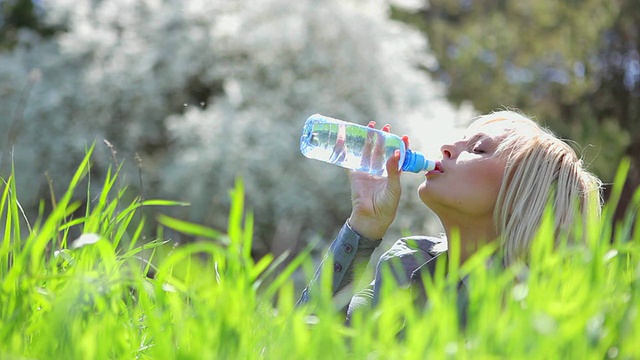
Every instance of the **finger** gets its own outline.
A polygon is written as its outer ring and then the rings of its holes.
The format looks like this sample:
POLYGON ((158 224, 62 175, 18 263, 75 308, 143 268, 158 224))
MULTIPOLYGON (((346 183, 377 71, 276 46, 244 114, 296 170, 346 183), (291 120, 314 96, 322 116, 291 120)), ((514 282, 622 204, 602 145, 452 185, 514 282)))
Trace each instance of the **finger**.
POLYGON ((382 129, 382 131, 389 132, 391 128, 391 125, 389 124, 385 124, 382 129))
POLYGON ((338 130, 336 136, 336 141, 332 153, 329 160, 333 163, 344 160, 347 151, 346 144, 346 127, 343 125, 339 125, 338 130))
POLYGON ((382 174, 385 164, 384 165, 385 151, 385 135, 379 132, 375 132, 375 143, 372 150, 371 159, 371 169, 376 173, 382 174))
POLYGON ((386 167, 388 175, 389 184, 392 186, 397 187, 399 182, 400 175, 402 171, 399 167, 400 155, 400 150, 395 150, 393 156, 390 157, 386 164, 386 167))
MULTIPOLYGON (((375 143, 375 132, 369 131, 367 134, 363 148, 361 162, 360 167, 364 170, 368 170, 370 165, 373 147, 375 143)), ((375 128, 375 121, 371 121, 367 126, 371 128, 375 128)))
POLYGON ((405 145, 405 148, 409 149, 409 137, 407 135, 403 135, 401 138, 405 145))

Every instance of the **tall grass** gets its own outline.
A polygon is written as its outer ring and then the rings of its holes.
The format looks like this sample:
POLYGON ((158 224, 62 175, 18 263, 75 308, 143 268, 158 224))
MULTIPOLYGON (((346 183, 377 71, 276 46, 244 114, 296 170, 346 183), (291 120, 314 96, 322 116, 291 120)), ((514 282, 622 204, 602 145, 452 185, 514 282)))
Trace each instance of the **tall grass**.
MULTIPOLYGON (((485 267, 493 249, 486 247, 461 267, 453 258, 446 269, 441 265, 433 280, 427 279, 429 302, 425 309, 412 307, 410 295, 390 285, 385 289, 380 306, 369 314, 356 317, 348 328, 343 317, 334 307, 326 278, 322 294, 303 307, 293 307, 299 291, 290 279, 295 269, 312 267, 308 250, 284 267, 282 260, 266 257, 256 262, 251 256, 252 215, 243 211, 243 187, 240 181, 230 193, 233 204, 225 233, 165 216, 158 216, 157 239, 149 241, 145 223, 135 216, 143 206, 184 206, 178 202, 136 199, 124 204, 125 191, 114 187, 118 173, 107 173, 102 192, 86 197, 95 200, 82 206, 73 199, 89 169, 90 151, 51 213, 29 225, 21 212, 13 175, 5 180, 0 200, 0 215, 5 233, 0 249, 0 358, 77 359, 175 359, 239 359, 270 358, 277 359, 526 358, 625 359, 640 358, 638 339, 640 332, 640 227, 635 212, 640 202, 636 194, 627 220, 613 227, 610 204, 600 222, 589 225, 588 246, 552 248, 547 240, 553 232, 549 222, 543 223, 525 278, 522 267, 503 269, 485 267), (456 280, 468 275, 470 285, 467 327, 461 328, 456 301, 456 280), (203 240, 175 247, 165 242, 163 229, 184 232, 203 240)), ((625 165, 618 176, 624 177, 625 165)))

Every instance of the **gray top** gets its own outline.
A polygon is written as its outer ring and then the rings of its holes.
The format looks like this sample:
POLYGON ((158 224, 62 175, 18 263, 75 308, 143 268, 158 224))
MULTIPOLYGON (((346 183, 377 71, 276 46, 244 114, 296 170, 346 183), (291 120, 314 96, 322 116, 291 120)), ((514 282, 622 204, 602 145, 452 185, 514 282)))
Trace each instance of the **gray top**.
MULTIPOLYGON (((386 252, 379 259, 376 267, 374 280, 366 287, 352 296, 346 308, 346 314, 347 322, 355 310, 375 306, 380 300, 380 292, 383 280, 382 269, 389 268, 393 277, 400 287, 410 289, 417 301, 426 301, 422 278, 423 274, 434 274, 436 259, 446 260, 447 241, 441 238, 421 236, 401 238, 386 252)), ((319 289, 321 269, 326 261, 333 261, 333 272, 332 289, 334 296, 339 296, 341 291, 352 282, 357 268, 368 263, 372 254, 381 241, 368 239, 361 236, 345 223, 331 245, 320 266, 308 285, 303 291, 297 304, 306 303, 319 289)))

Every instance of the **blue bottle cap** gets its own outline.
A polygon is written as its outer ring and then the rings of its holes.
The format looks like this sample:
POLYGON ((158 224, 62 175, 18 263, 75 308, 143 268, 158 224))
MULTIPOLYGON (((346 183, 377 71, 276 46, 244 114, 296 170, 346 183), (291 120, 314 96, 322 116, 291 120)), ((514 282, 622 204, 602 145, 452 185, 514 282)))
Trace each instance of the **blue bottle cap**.
POLYGON ((434 161, 428 160, 425 157, 422 153, 416 151, 406 150, 404 162, 402 165, 402 170, 417 173, 423 171, 430 171, 435 169, 436 165, 434 161))

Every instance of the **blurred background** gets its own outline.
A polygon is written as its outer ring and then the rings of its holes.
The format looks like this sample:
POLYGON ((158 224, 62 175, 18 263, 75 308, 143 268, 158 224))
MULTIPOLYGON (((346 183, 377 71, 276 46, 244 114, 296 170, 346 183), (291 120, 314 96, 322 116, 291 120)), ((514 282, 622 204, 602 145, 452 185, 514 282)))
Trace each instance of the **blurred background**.
MULTIPOLYGON (((87 148, 96 143, 90 186, 97 189, 109 166, 122 165, 123 183, 137 196, 187 201, 192 206, 162 211, 185 220, 224 230, 228 219, 229 191, 238 177, 245 183, 247 209, 255 214, 254 256, 298 251, 316 238, 331 240, 350 213, 350 196, 346 175, 342 169, 302 157, 298 147, 303 122, 315 112, 363 124, 371 120, 392 125, 392 132, 409 135, 412 146, 438 159, 440 146, 476 115, 505 108, 517 108, 571 142, 593 172, 609 184, 621 158, 628 155, 633 163, 622 198, 627 200, 640 182, 640 61, 639 46, 640 2, 636 0, 339 0, 0 0, 0 175, 5 179, 14 165, 24 212, 36 217, 41 198, 48 210, 52 194, 61 195, 87 148)), ((405 233, 437 234, 440 228, 436 219, 414 194, 423 177, 407 173, 400 212, 389 239, 405 233)), ((191 241, 173 233, 173 241, 191 241)))

